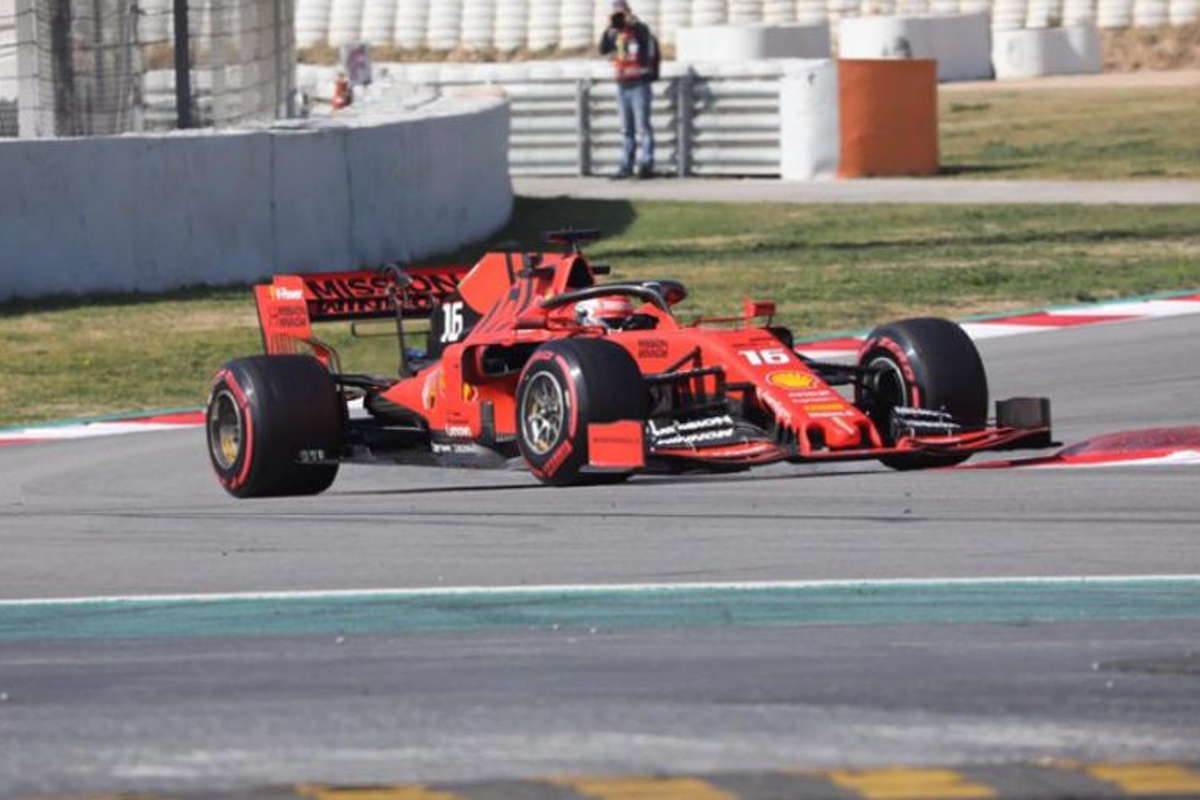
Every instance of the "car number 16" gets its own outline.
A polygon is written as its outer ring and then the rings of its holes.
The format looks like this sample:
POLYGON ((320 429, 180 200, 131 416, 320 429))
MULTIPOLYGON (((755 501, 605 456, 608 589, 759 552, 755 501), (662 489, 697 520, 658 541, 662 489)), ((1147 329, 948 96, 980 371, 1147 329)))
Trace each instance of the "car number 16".
POLYGON ((453 302, 443 305, 444 320, 443 331, 439 341, 443 343, 455 343, 462 336, 465 327, 462 302, 453 302))
POLYGON ((773 349, 750 350, 745 350, 739 351, 739 355, 744 358, 752 365, 757 367, 767 365, 782 365, 790 362, 790 357, 786 350, 779 348, 771 348, 773 349))

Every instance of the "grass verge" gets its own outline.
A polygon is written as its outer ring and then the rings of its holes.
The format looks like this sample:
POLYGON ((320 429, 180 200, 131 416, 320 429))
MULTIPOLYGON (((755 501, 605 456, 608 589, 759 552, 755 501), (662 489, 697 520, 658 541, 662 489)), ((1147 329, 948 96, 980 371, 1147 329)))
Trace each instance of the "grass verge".
POLYGON ((950 90, 940 92, 939 116, 941 159, 944 173, 968 177, 1097 179, 1200 179, 1200 104, 1195 87, 1182 87, 1015 89, 950 90))
MULTIPOLYGON (((800 334, 858 328, 914 314, 965 315, 1200 287, 1200 219, 1194 206, 825 206, 538 200, 519 199, 513 223, 494 238, 536 246, 540 231, 563 225, 598 227, 613 234, 588 250, 594 259, 612 263, 615 277, 675 277, 688 283, 693 297, 680 309, 682 317, 735 311, 743 294, 776 299, 782 319, 800 334)), ((210 374, 224 359, 257 351, 261 348, 252 299, 245 288, 199 289, 155 297, 127 296, 54 300, 0 307, 0 425, 138 409, 195 405, 203 402, 210 374)), ((347 367, 384 372, 395 370, 394 339, 352 339, 347 326, 331 326, 320 334, 343 350, 347 367)))

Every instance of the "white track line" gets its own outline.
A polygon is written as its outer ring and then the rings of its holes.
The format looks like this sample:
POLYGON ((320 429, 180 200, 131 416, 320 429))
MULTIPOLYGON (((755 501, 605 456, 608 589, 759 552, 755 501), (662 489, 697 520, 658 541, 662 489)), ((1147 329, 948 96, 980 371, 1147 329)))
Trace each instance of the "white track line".
POLYGON ((1021 325, 1000 323, 974 322, 960 323, 960 325, 973 341, 1044 332, 1058 329, 1047 326, 1021 325))
POLYGON ((24 428, 7 431, 0 431, 0 440, 22 440, 37 441, 66 440, 158 431, 189 429, 199 426, 187 423, 106 422, 24 428))
MULTIPOLYGON (((1160 456, 1122 458, 1115 455, 1112 460, 1098 461, 1094 462, 1065 460, 1061 463, 1022 464, 1018 461, 1014 466, 1023 469, 1097 469, 1136 466, 1183 466, 1200 465, 1200 451, 1192 450, 1182 450, 1160 456)), ((986 462, 982 462, 979 466, 986 466, 986 462)))
POLYGON ((603 584, 566 584, 355 589, 345 590, 313 590, 142 595, 125 595, 8 599, 0 601, 0 607, 22 607, 46 605, 128 603, 180 603, 275 600, 451 597, 469 595, 603 594, 616 593, 715 591, 760 591, 785 589, 878 588, 913 588, 947 586, 998 585, 1049 585, 1071 583, 1094 585, 1190 583, 1200 584, 1200 574, 1156 574, 1152 575, 1085 575, 958 578, 843 579, 829 580, 655 583, 603 584))
POLYGON ((1048 311, 1053 316, 1129 316, 1140 318, 1156 318, 1192 314, 1200 312, 1200 301, 1146 300, 1137 301, 1116 302, 1099 306, 1082 306, 1048 311))

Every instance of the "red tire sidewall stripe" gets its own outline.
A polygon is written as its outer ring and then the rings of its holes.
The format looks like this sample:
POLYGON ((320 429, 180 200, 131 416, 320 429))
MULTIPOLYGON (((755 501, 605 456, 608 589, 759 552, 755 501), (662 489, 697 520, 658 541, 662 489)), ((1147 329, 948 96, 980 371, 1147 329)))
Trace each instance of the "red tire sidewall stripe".
POLYGON ((244 485, 250 472, 254 445, 254 428, 249 404, 245 393, 238 383, 234 375, 230 371, 226 370, 218 374, 217 382, 223 381, 230 390, 238 404, 241 411, 244 433, 241 457, 242 461, 241 471, 228 482, 230 488, 236 489, 244 485))
POLYGON ((921 390, 916 380, 915 373, 909 360, 901 347, 890 338, 880 337, 869 341, 864 346, 864 353, 872 349, 883 349, 889 352, 896 360, 901 369, 909 390, 911 405, 917 408, 921 408, 921 390))
MULTIPOLYGON (((535 364, 549 360, 556 368, 566 389, 569 408, 569 416, 567 430, 567 436, 562 442, 543 462, 540 467, 526 460, 532 472, 539 477, 551 478, 575 450, 572 442, 578 430, 578 394, 569 363, 563 356, 552 351, 538 351, 530 358, 525 368, 526 376, 535 364)), ((518 425, 522 424, 518 419, 518 425)))
POLYGON ((574 375, 568 362, 560 355, 556 353, 553 357, 554 362, 561 370, 568 394, 569 407, 568 434, 572 440, 576 437, 578 429, 578 416, 579 412, 578 401, 578 395, 574 375))

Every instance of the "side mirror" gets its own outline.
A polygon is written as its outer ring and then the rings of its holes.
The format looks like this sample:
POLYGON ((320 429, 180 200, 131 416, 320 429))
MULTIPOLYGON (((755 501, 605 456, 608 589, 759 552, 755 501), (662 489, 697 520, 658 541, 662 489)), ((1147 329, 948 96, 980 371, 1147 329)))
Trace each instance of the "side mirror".
POLYGON ((768 326, 771 322, 776 312, 776 305, 774 301, 766 300, 757 300, 746 297, 743 303, 743 316, 747 324, 753 319, 766 316, 768 326))

